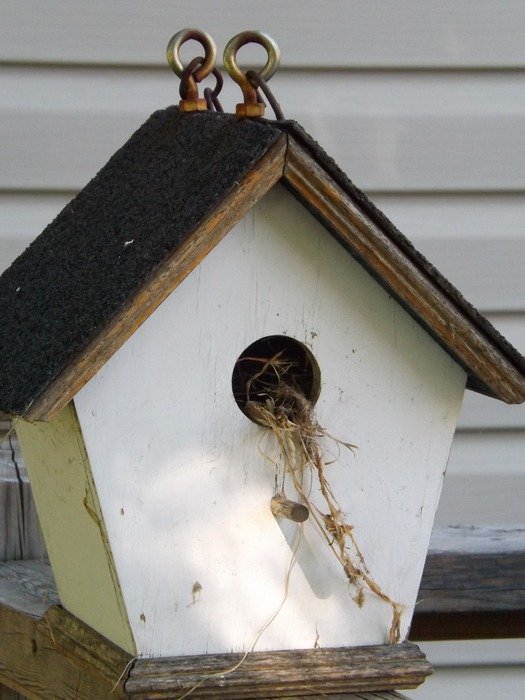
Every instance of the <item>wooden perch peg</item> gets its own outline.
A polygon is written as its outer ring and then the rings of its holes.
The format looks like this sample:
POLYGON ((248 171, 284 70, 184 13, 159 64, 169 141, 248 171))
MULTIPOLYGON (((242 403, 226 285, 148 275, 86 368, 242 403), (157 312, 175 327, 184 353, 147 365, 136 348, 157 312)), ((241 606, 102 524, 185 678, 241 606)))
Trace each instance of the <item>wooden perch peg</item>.
POLYGON ((274 496, 271 500, 271 511, 275 517, 284 517, 298 523, 301 523, 307 520, 309 516, 309 509, 304 505, 290 500, 282 496, 274 496))

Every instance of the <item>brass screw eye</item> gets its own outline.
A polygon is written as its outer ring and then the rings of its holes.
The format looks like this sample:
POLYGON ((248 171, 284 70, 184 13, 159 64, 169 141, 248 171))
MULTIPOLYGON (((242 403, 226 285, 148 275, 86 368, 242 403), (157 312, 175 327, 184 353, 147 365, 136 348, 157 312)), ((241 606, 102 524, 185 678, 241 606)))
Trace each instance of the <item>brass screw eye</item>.
MULTIPOLYGON (((199 98, 197 84, 214 71, 216 59, 216 47, 215 43, 209 34, 194 28, 186 28, 176 33, 169 41, 166 51, 167 62, 177 76, 185 79, 184 84, 188 86, 179 104, 180 111, 205 111, 207 107, 206 100, 199 98), (198 64, 187 76, 186 73, 188 67, 184 68, 179 54, 181 46, 189 40, 195 40, 203 46, 205 55, 203 59, 199 59, 198 64)), ((196 59, 189 64, 193 66, 196 59)))
POLYGON ((248 30, 240 33, 231 39, 225 47, 223 58, 224 66, 231 78, 240 85, 244 98, 244 102, 237 105, 236 110, 237 116, 264 116, 264 104, 258 103, 256 89, 252 84, 246 73, 241 70, 237 64, 236 55, 240 48, 249 43, 256 43, 260 45, 266 50, 268 57, 264 67, 257 73, 263 80, 268 81, 274 74, 280 64, 280 51, 275 41, 267 33, 257 30, 248 30))

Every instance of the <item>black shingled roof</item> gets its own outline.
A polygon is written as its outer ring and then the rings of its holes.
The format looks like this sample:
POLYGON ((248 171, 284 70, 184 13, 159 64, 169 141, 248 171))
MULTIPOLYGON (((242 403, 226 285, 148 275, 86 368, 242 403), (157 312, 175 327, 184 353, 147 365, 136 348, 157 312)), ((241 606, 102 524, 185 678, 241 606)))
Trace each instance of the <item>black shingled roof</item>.
POLYGON ((0 327, 0 410, 19 416, 89 341, 119 310, 126 299, 135 292, 160 262, 190 234, 197 222, 201 221, 282 134, 274 125, 209 113, 181 114, 174 107, 154 113, 146 122, 0 278, 0 304, 2 320, 0 327))
POLYGON ((308 135, 296 123, 241 119, 232 115, 212 113, 182 114, 173 107, 154 113, 146 122, 0 278, 0 307, 2 311, 0 330, 0 410, 20 416, 63 369, 70 363, 119 311, 170 253, 178 247, 279 138, 284 131, 300 142, 331 176, 420 268, 431 274, 434 281, 506 355, 515 366, 525 371, 525 361, 508 343, 411 244, 366 197, 308 135))

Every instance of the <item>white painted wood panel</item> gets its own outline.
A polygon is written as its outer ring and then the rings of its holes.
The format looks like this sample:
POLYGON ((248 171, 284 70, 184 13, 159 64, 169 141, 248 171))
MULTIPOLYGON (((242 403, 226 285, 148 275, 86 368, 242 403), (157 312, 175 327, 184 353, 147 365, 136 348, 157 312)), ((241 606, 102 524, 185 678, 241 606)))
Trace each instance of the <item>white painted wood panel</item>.
MULTIPOLYGON (((231 394, 231 374, 236 357, 257 337, 285 333, 309 344, 322 369, 322 389, 317 415, 331 433, 360 445, 355 457, 346 451, 329 467, 331 484, 350 520, 375 579, 392 595, 408 605, 402 628, 407 624, 417 592, 441 482, 464 385, 464 373, 290 195, 278 187, 226 237, 75 398, 123 592, 139 652, 150 654, 196 653, 248 649, 261 625, 280 603, 290 549, 267 507, 274 488, 275 473, 259 452, 261 430, 240 414, 231 394), (195 580, 203 587, 196 601, 191 593, 195 580)), ((361 610, 349 599, 348 583, 308 522, 286 605, 262 638, 259 649, 313 646, 318 628, 320 646, 382 643, 390 625, 391 609, 370 596, 361 610)))
POLYGON ((196 25, 212 33, 221 48, 230 37, 245 28, 260 28, 272 34, 280 45, 285 65, 294 66, 410 67, 463 66, 485 67, 496 66, 523 67, 525 63, 523 44, 523 15, 520 0, 508 0, 498 3, 487 0, 443 0, 439 2, 408 0, 385 2, 381 0, 327 0, 321 4, 313 0, 294 0, 284 3, 279 0, 233 0, 225 4, 208 0, 197 6, 190 0, 125 1, 83 0, 24 0, 3 0, 0 40, 2 60, 71 63, 76 62, 157 65, 163 61, 163 49, 170 35, 185 27, 196 25))
MULTIPOLYGON (((392 191, 517 190, 525 186, 525 165, 518 147, 525 131, 525 100, 516 97, 524 92, 525 79, 522 73, 489 74, 481 73, 394 74, 374 73, 367 75, 341 72, 306 74, 296 72, 277 74, 272 85, 288 117, 297 119, 323 146, 362 189, 392 191)), ((126 71, 90 69, 74 70, 51 68, 38 69, 5 67, 0 78, 2 134, 0 143, 4 157, 0 187, 14 189, 80 189, 153 110, 178 101, 178 80, 168 71, 126 71)), ((228 82, 223 103, 230 111, 239 98, 237 89, 228 82)))

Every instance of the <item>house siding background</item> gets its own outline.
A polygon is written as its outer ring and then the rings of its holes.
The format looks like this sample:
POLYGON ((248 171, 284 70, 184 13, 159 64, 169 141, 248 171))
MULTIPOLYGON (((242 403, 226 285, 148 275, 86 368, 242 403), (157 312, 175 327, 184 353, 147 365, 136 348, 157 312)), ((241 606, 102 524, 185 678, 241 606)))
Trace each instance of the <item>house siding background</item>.
MULTIPOLYGON (((317 2, 195 2, 100 0, 36 1, 3 0, 0 7, 0 144, 3 164, 0 173, 0 270, 5 268, 94 174, 153 110, 178 102, 178 80, 165 64, 164 50, 170 35, 187 26, 197 26, 212 33, 220 52, 229 38, 245 28, 261 28, 273 35, 282 50, 282 66, 270 84, 287 117, 299 121, 414 243, 517 348, 525 352, 525 160, 523 153, 525 138, 525 5, 519 0, 492 1, 444 0, 440 2, 357 0, 317 2)), ((525 521, 525 407, 510 406, 467 392, 453 447, 436 524, 506 524, 525 521)), ((435 678, 410 695, 420 699, 451 696, 460 698, 517 697, 517 683, 523 683, 524 648, 522 642, 499 642, 423 644, 438 669, 435 678), (489 692, 487 683, 497 678, 497 689, 489 692)), ((241 94, 228 78, 221 99, 227 111, 232 111, 241 94)), ((239 57, 260 64, 264 57, 262 50, 245 47, 239 57)), ((183 54, 190 59, 197 45, 192 43, 183 54)))

